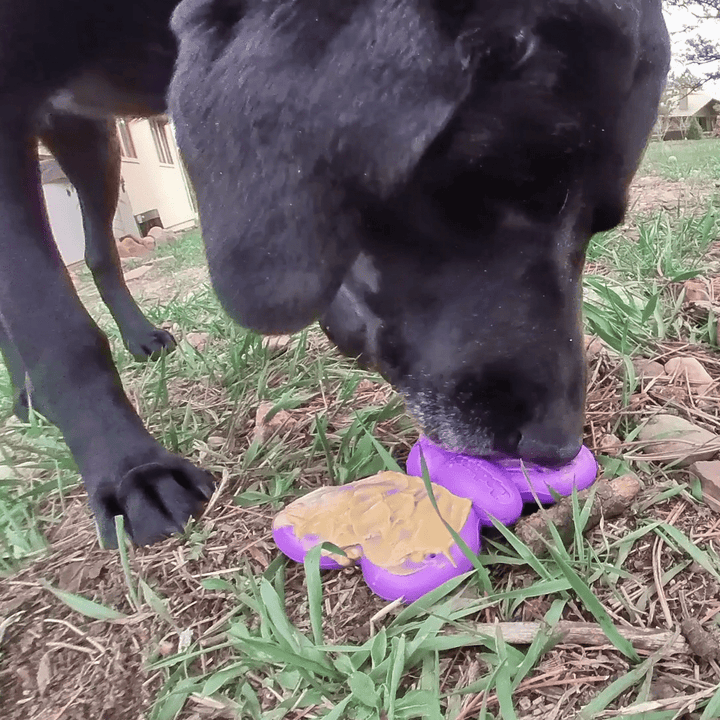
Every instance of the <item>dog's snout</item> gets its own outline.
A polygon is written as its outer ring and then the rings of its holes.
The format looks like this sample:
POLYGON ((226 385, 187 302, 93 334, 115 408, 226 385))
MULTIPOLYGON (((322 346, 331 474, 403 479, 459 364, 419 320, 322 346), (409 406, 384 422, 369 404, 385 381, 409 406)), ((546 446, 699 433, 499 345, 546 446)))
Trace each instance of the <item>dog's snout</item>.
POLYGON ((575 458, 581 449, 581 437, 568 438, 542 425, 538 424, 523 429, 517 448, 517 455, 523 459, 544 466, 555 467, 567 464, 575 458))

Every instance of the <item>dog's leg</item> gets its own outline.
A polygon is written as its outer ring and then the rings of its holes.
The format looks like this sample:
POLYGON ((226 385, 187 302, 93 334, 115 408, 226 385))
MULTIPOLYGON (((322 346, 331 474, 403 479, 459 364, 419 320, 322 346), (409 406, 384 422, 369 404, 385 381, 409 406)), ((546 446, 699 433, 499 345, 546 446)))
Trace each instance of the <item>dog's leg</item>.
POLYGON ((17 350, 7 334, 2 324, 2 320, 0 317, 0 350, 10 377, 13 393, 13 411, 15 415, 23 421, 27 421, 29 416, 29 409, 28 394, 26 386, 26 372, 21 358, 17 350))
POLYGON ((125 284, 112 228, 119 193, 121 164, 119 141, 112 121, 94 120, 71 115, 53 114, 41 132, 42 139, 54 155, 77 190, 82 210, 85 238, 85 259, 101 296, 119 327, 125 346, 136 359, 156 358, 161 351, 174 349, 175 342, 171 334, 152 325, 139 308, 125 284))
POLYGON ((0 108, 0 319, 49 415, 62 432, 83 477, 101 534, 110 542, 114 540, 113 517, 122 513, 132 538, 139 543, 152 542, 180 529, 189 517, 199 511, 212 490, 210 475, 166 451, 150 436, 123 391, 122 384, 113 363, 107 339, 94 324, 78 298, 51 235, 41 193, 35 135, 26 122, 31 113, 21 112, 11 103, 0 108))

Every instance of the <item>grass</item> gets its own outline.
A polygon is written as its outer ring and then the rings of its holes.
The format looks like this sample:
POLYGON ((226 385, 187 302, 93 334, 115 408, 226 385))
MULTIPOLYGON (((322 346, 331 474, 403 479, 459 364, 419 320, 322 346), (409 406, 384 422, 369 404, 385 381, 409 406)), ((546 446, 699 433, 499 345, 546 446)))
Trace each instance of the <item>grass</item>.
MULTIPOLYGON (((0 606, 9 608, 0 624, 0 669, 23 665, 35 674, 49 652, 50 681, 38 707, 60 709, 78 686, 86 717, 111 716, 108 709, 91 713, 104 677, 129 686, 111 717, 184 718, 378 718, 523 719, 557 710, 557 717, 614 718, 617 708, 644 707, 643 720, 674 719, 684 701, 705 719, 718 716, 717 668, 673 657, 665 647, 640 655, 619 630, 629 627, 663 629, 661 605, 674 615, 707 616, 720 587, 720 564, 709 515, 703 515, 686 477, 637 460, 603 457, 606 477, 632 469, 646 481, 637 512, 584 536, 585 509, 577 503, 573 546, 556 545, 549 557, 536 558, 510 530, 500 527, 486 533, 479 568, 406 607, 389 608, 368 592, 357 572, 319 573, 316 555, 300 567, 276 556, 268 531, 273 514, 293 497, 328 482, 345 483, 400 463, 417 436, 398 398, 376 377, 340 357, 315 328, 296 334, 284 350, 271 350, 260 337, 229 322, 209 287, 199 286, 187 297, 169 289, 165 303, 144 307, 151 319, 171 325, 180 342, 176 352, 154 364, 137 364, 122 349, 117 331, 101 307, 96 315, 110 338, 126 389, 154 434, 169 448, 203 465, 221 479, 220 500, 204 520, 190 525, 184 536, 154 548, 99 552, 85 513, 75 468, 58 432, 38 417, 26 426, 8 418, 0 427, 0 569, 8 584, 0 606), (561 645, 552 630, 560 619, 589 621, 604 629, 608 645, 579 652, 561 645), (494 621, 543 620, 545 629, 525 645, 508 644, 494 621), (37 622, 54 638, 52 649, 28 639, 22 654, 14 631, 37 622), (265 436, 255 437, 254 416, 260 403, 270 403, 265 436), (75 581, 69 569, 77 556, 98 574, 75 581), (672 703, 657 700, 656 684, 677 681, 672 703), (205 348, 196 351, 189 333, 204 333, 205 348), (10 596, 31 594, 16 607, 10 596)), ((718 342, 712 316, 701 323, 685 313, 679 288, 684 279, 709 272, 709 252, 719 230, 716 209, 712 203, 695 215, 659 212, 593 239, 588 254, 592 272, 585 278, 586 322, 620 357, 598 361, 591 373, 588 438, 613 430, 630 438, 637 424, 630 403, 640 381, 631 374, 633 356, 675 342, 699 344, 710 358, 718 342)), ((716 146, 704 142, 650 147, 642 171, 688 178, 695 160, 702 155, 701 178, 712 178, 716 146)), ((158 250, 153 260, 168 278, 203 262, 200 235, 196 232, 158 250)), ((6 718, 28 717, 33 690, 22 696, 0 676, 0 703, 6 718)), ((10 418, 8 379, 0 367, 0 411, 10 418)))
POLYGON ((670 180, 681 180, 698 179, 706 183, 720 179, 720 154, 717 150, 717 139, 705 139, 694 141, 684 141, 650 142, 640 171, 649 174, 659 175, 670 180))

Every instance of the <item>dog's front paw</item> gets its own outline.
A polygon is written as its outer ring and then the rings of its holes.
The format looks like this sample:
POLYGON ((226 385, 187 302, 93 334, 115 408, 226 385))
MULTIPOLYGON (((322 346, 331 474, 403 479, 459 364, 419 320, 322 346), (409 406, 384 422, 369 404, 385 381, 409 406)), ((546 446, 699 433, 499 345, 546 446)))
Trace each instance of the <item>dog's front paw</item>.
POLYGON ((123 515, 125 530, 137 545, 149 545, 177 532, 182 532, 188 519, 198 516, 212 494, 215 483, 211 475, 186 461, 169 454, 160 461, 148 463, 135 467, 124 475, 118 484, 100 483, 95 491, 91 493, 90 502, 103 543, 108 547, 117 547, 114 516, 123 515))
POLYGON ((149 359, 154 360, 160 357, 163 352, 172 352, 176 346, 176 341, 172 334, 164 330, 151 326, 150 330, 134 333, 131 337, 126 339, 126 347, 136 360, 141 361, 149 359))

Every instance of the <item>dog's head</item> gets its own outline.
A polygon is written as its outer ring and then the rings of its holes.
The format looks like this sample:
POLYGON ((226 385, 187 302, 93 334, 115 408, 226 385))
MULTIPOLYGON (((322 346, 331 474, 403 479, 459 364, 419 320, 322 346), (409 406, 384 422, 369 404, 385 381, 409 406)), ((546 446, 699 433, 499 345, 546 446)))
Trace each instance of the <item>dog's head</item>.
POLYGON ((667 37, 657 0, 273 0, 183 0, 172 22, 181 47, 169 103, 197 194, 213 284, 225 308, 240 324, 265 332, 296 330, 318 319, 339 349, 377 368, 400 391, 427 434, 447 447, 479 454, 507 453, 544 462, 561 462, 576 454, 581 440, 584 393, 580 274, 591 233, 614 226, 624 215, 627 189, 654 121, 667 66, 667 37))

